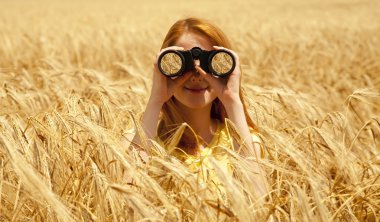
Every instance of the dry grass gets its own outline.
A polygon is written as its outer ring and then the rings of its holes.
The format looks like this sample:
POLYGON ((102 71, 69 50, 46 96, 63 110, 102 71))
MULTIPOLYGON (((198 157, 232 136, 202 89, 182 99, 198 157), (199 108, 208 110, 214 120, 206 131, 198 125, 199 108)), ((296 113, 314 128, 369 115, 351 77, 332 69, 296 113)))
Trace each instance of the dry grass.
POLYGON ((269 3, 245 1, 240 2, 218 1, 214 3, 165 1, 138 3, 133 2, 73 1, 58 2, 17 0, 0 1, 0 221, 264 221, 271 216, 283 221, 380 221, 380 4, 375 1, 273 1, 269 3), (269 157, 259 161, 267 173, 270 184, 269 202, 263 207, 252 189, 255 174, 249 170, 254 158, 243 159, 231 153, 237 176, 231 179, 217 168, 217 173, 223 180, 229 202, 223 202, 211 185, 201 186, 194 175, 156 143, 146 148, 152 153, 150 164, 144 164, 128 146, 138 115, 144 108, 151 83, 151 64, 169 27, 174 21, 189 14, 212 20, 227 32, 241 58, 244 75, 244 88, 249 101, 250 114, 261 130, 269 157))

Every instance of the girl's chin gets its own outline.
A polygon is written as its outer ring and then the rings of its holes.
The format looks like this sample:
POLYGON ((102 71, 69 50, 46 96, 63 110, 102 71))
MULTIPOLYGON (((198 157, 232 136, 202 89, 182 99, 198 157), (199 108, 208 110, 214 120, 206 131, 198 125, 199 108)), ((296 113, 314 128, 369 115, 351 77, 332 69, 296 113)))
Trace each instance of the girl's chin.
POLYGON ((192 97, 194 98, 181 98, 183 99, 176 98, 177 103, 179 102, 183 108, 196 109, 201 109, 207 106, 213 102, 208 100, 204 98, 200 99, 196 97, 192 97))
POLYGON ((181 92, 177 93, 174 95, 175 101, 176 101, 188 108, 193 109, 200 109, 205 107, 211 104, 216 98, 208 89, 207 91, 208 88, 200 90, 189 90, 185 89, 181 92))

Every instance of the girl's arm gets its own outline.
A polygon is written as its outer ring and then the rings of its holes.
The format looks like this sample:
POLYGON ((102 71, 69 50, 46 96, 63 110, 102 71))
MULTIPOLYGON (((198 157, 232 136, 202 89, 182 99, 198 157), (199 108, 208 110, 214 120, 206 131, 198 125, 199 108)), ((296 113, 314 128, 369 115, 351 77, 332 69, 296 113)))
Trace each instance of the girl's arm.
POLYGON ((252 141, 252 135, 250 131, 245 117, 243 105, 239 97, 232 100, 224 104, 229 120, 233 122, 239 133, 242 137, 244 144, 239 144, 234 140, 234 147, 239 147, 239 145, 243 145, 242 147, 241 154, 246 157, 254 157, 254 164, 252 165, 253 169, 251 169, 256 176, 252 180, 256 191, 256 195, 260 198, 264 197, 267 193, 267 187, 266 183, 267 183, 265 176, 265 172, 261 168, 257 161, 261 156, 261 152, 260 141, 258 140, 252 141))
POLYGON ((217 93, 219 99, 225 107, 229 120, 234 124, 242 138, 244 142, 243 144, 238 144, 235 140, 234 143, 234 147, 238 148, 242 145, 243 149, 241 152, 242 155, 246 157, 254 157, 255 161, 253 165, 253 172, 258 175, 258 176, 253 179, 257 192, 258 196, 261 197, 265 195, 267 190, 266 187, 266 181, 264 172, 259 165, 257 161, 261 157, 261 153, 260 144, 252 142, 252 136, 248 126, 244 111, 244 107, 239 95, 240 91, 240 77, 241 75, 239 67, 239 58, 237 54, 233 51, 222 47, 214 46, 215 49, 223 49, 228 51, 233 54, 236 61, 236 66, 235 70, 231 73, 228 79, 218 79, 211 76, 206 73, 200 66, 195 66, 198 71, 210 84, 217 93))
MULTIPOLYGON (((244 143, 242 147, 241 154, 246 157, 253 157, 252 171, 254 175, 252 179, 252 185, 255 189, 257 197, 262 201, 265 200, 261 198, 264 198, 267 193, 267 182, 266 178, 265 173, 259 165, 258 161, 261 156, 261 149, 259 141, 252 141, 252 135, 248 127, 244 113, 243 106, 241 102, 235 103, 233 102, 225 107, 228 115, 229 119, 233 122, 241 136, 243 137, 244 143)), ((234 140, 234 146, 237 147, 240 146, 234 140)))
MULTIPOLYGON (((253 144, 251 133, 248 126, 244 111, 243 103, 241 102, 240 98, 235 98, 237 99, 231 99, 230 101, 226 102, 226 101, 223 103, 227 113, 228 117, 228 118, 234 125, 242 138, 243 141, 246 146, 248 146, 249 150, 244 149, 240 151, 243 156, 249 156, 253 154, 256 156, 256 155, 260 156, 260 149, 257 150, 257 152, 255 148, 255 152, 251 152, 253 147, 253 146, 250 145, 253 144)), ((237 148, 240 146, 235 141, 234 147, 237 148)))
MULTIPOLYGON (((241 74, 239 66, 239 58, 237 54, 233 51, 222 47, 214 46, 215 49, 223 49, 228 51, 234 56, 236 63, 235 69, 228 77, 224 78, 216 78, 206 73, 200 66, 196 66, 197 71, 205 78, 216 92, 219 99, 222 103, 226 110, 229 120, 236 126, 239 133, 242 137, 244 141, 246 146, 248 146, 249 150, 242 150, 242 154, 247 155, 251 155, 255 152, 251 152, 253 149, 252 141, 250 132, 245 115, 244 110, 243 104, 240 98, 240 84, 241 74)), ((260 148, 256 152, 260 156, 260 148)), ((240 146, 235 146, 233 147, 237 148, 240 146)))
POLYGON ((163 105, 163 103, 155 99, 151 96, 148 101, 145 111, 143 114, 141 122, 142 129, 143 129, 146 135, 149 139, 154 139, 157 135, 157 123, 158 125, 160 111, 163 105))
MULTIPOLYGON (((157 60, 160 54, 166 50, 170 49, 179 50, 183 50, 182 47, 173 46, 162 50, 158 53, 153 65, 153 82, 150 97, 142 117, 141 126, 148 140, 149 139, 154 139, 157 135, 157 127, 159 120, 159 115, 162 107, 164 103, 170 99, 173 95, 175 90, 182 84, 191 76, 189 73, 181 76, 173 80, 162 75, 158 69, 157 60)), ((139 133, 136 134, 132 142, 140 146, 143 144, 140 137, 139 133)))

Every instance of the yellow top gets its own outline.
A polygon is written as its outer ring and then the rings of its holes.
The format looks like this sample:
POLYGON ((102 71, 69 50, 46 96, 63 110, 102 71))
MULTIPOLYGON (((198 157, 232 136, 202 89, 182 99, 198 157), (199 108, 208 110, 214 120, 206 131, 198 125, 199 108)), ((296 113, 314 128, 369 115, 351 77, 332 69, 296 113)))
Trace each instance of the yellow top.
MULTIPOLYGON (((174 156, 183 161, 183 162, 189 169, 193 173, 197 174, 198 181, 200 185, 205 185, 207 184, 215 187, 224 197, 224 188, 221 184, 219 179, 215 171, 215 166, 219 168, 228 175, 232 176, 233 172, 233 169, 227 153, 232 146, 232 139, 228 132, 226 125, 222 123, 218 123, 218 126, 213 138, 207 146, 200 150, 197 155, 188 154, 180 148, 176 148, 170 153, 174 156), (213 157, 214 164, 213 164, 210 157, 213 157)), ((261 143, 259 137, 252 133, 253 142, 261 143)))

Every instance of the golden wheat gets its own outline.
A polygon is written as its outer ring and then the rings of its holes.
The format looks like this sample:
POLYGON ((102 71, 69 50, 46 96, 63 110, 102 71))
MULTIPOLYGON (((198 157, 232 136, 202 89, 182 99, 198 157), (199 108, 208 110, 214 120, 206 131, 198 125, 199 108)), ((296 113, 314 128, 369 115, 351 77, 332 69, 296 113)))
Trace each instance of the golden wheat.
POLYGON ((139 3, 129 1, 76 1, 54 2, 41 0, 33 1, 0 1, 0 221, 262 221, 274 219, 284 221, 378 221, 380 216, 380 4, 375 1, 276 1, 206 2, 198 0, 189 2, 168 0, 139 3), (149 152, 151 156, 144 156, 130 145, 134 132, 143 134, 138 123, 150 90, 152 62, 168 29, 173 22, 187 16, 197 16, 211 20, 223 29, 231 39, 242 63, 244 91, 248 99, 250 115, 258 126, 265 145, 266 158, 258 160, 254 157, 245 159, 233 152, 228 152, 235 168, 236 177, 229 177, 215 165, 216 172, 222 181, 228 201, 223 201, 212 185, 199 183, 197 177, 156 143, 143 140, 141 148, 149 152), (250 170, 257 160, 267 174, 269 185, 266 203, 256 197, 252 184, 258 175, 250 170))

